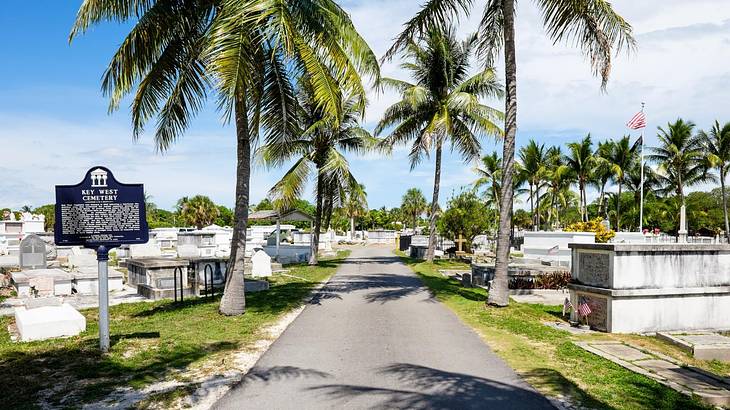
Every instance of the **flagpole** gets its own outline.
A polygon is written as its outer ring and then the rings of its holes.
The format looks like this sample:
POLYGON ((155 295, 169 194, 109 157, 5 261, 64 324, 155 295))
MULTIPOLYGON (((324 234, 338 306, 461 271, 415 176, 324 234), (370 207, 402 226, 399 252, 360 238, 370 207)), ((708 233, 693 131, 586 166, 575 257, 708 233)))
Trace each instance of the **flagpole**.
MULTIPOLYGON (((644 128, 642 128, 640 137, 641 141, 641 161, 640 168, 641 166, 640 172, 641 176, 640 189, 640 205, 639 228, 639 232, 643 232, 643 213, 644 191, 644 143, 643 134, 644 128)), ((642 101, 642 107, 641 111, 643 112, 645 103, 642 101)))

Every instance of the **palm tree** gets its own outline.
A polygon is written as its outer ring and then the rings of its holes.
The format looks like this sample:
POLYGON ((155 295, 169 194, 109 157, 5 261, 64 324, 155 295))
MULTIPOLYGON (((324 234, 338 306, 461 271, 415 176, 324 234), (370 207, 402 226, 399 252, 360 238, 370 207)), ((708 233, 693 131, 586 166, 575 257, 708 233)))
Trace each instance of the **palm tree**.
POLYGON ((147 122, 156 117, 155 143, 159 151, 166 151, 187 129, 191 120, 201 109, 211 89, 215 92, 227 120, 232 120, 236 128, 237 158, 235 224, 224 293, 220 307, 221 314, 242 314, 245 309, 243 274, 249 199, 251 142, 256 140, 261 126, 266 130, 266 140, 288 138, 296 133, 294 120, 295 98, 289 79, 293 73, 309 73, 317 85, 316 102, 331 114, 337 114, 340 90, 334 84, 342 84, 342 89, 364 97, 365 92, 359 74, 378 76, 377 59, 356 31, 348 15, 333 0, 320 0, 315 3, 258 0, 243 2, 217 0, 116 2, 105 0, 85 0, 79 10, 69 40, 87 31, 90 27, 107 21, 136 23, 115 53, 102 79, 102 89, 110 99, 110 111, 116 110, 125 97, 133 93, 131 108, 134 138, 138 139, 147 122))
POLYGON ((666 130, 659 126, 657 135, 660 145, 656 147, 651 147, 648 159, 658 164, 657 177, 662 188, 657 191, 661 194, 666 195, 672 193, 676 195, 680 208, 684 206, 684 188, 700 183, 714 181, 715 177, 708 172, 711 165, 706 153, 702 138, 693 133, 695 124, 690 121, 685 121, 680 118, 673 123, 668 123, 666 130))
POLYGON ((487 206, 492 206, 499 212, 501 189, 500 185, 501 179, 502 162, 495 150, 492 154, 481 157, 481 167, 477 166, 472 169, 479 177, 473 184, 474 189, 477 190, 486 185, 486 190, 484 194, 487 202, 487 206))
MULTIPOLYGON (((613 49, 633 48, 635 44, 631 26, 614 11, 610 3, 605 0, 580 1, 536 0, 535 2, 542 12, 544 25, 548 35, 555 42, 564 40, 576 44, 588 58, 595 74, 602 78, 601 86, 605 89, 610 73, 613 49)), ((501 208, 505 209, 512 204, 515 144, 517 125, 517 81, 515 31, 516 0, 486 0, 479 30, 479 49, 487 66, 492 64, 501 48, 504 53, 506 87, 502 185, 509 188, 503 191, 501 208)), ((411 39, 424 32, 431 26, 441 24, 461 12, 469 13, 474 0, 428 0, 417 14, 405 24, 405 28, 386 55, 391 56, 408 45, 411 39)), ((495 275, 488 298, 488 305, 507 306, 509 302, 507 269, 509 260, 510 236, 510 221, 508 213, 500 213, 496 256, 495 275)))
POLYGON ((197 195, 190 198, 185 198, 181 205, 180 215, 187 224, 194 225, 199 230, 206 226, 211 225, 218 216, 219 214, 219 209, 209 197, 201 195, 197 195))
POLYGON ((590 133, 584 139, 579 142, 572 142, 567 144, 569 154, 565 156, 566 165, 570 168, 577 181, 580 195, 580 212, 582 221, 588 221, 586 191, 586 187, 590 180, 595 166, 595 158, 592 151, 592 143, 590 133))
POLYGON ((25 205, 21 207, 20 211, 24 213, 28 213, 32 211, 32 207, 29 205, 25 205))
POLYGON ((730 225, 728 219, 727 197, 725 184, 727 175, 730 168, 730 122, 726 123, 721 127, 719 122, 716 120, 709 132, 699 131, 698 134, 705 151, 708 155, 711 165, 717 169, 721 189, 725 227, 725 234, 730 242, 730 225))
POLYGON ((607 215, 607 210, 605 198, 606 191, 605 193, 606 186, 611 179, 613 174, 611 168, 610 157, 615 145, 614 141, 607 141, 603 142, 599 142, 594 156, 595 166, 593 170, 593 174, 591 180, 591 184, 599 190, 598 207, 598 215, 603 216, 607 215))
POLYGON ((314 99, 315 87, 310 78, 302 77, 298 81, 299 121, 302 132, 297 139, 274 141, 262 146, 258 155, 267 166, 272 167, 280 166, 293 158, 296 162, 271 189, 270 194, 277 206, 285 209, 291 207, 295 201, 301 197, 310 176, 314 176, 315 184, 316 207, 310 265, 317 265, 319 237, 325 215, 324 202, 326 197, 341 204, 346 196, 346 191, 358 184, 351 172, 343 152, 362 153, 375 145, 375 139, 358 123, 362 116, 362 99, 353 97, 342 100, 338 116, 329 115, 314 99))
POLYGON ((548 213, 548 221, 551 225, 560 224, 559 211, 559 205, 564 208, 568 206, 568 202, 570 202, 571 168, 564 163, 564 156, 559 146, 552 146, 548 151, 546 155, 545 180, 547 184, 547 194, 550 199, 548 213))
POLYGON ((346 199, 342 208, 349 219, 350 225, 350 238, 351 240, 355 238, 355 219, 364 216, 367 212, 368 208, 367 199, 367 194, 363 183, 348 187, 346 199))
POLYGON ((635 163, 637 156, 630 145, 630 136, 625 136, 611 145, 611 150, 608 154, 608 162, 609 162, 613 180, 617 186, 616 215, 616 231, 620 231, 621 225, 621 217, 620 200, 625 179, 628 172, 635 163))
MULTIPOLYGON (((624 181, 628 190, 634 193, 634 201, 637 216, 640 212, 638 210, 640 206, 642 187, 641 160, 634 160, 634 162, 630 169, 626 173, 624 181)), ((653 170, 647 163, 644 164, 643 183, 643 189, 644 199, 656 186, 657 182, 655 174, 653 170)), ((641 226, 643 226, 643 221, 641 221, 641 226)))
POLYGON ((427 202, 421 190, 417 188, 409 188, 403 196, 400 209, 403 214, 412 222, 413 229, 415 230, 417 226, 419 218, 428 210, 427 202))
POLYGON ((527 145, 521 148, 519 152, 520 164, 519 169, 522 174, 521 178, 527 182, 529 187, 530 203, 531 213, 533 220, 533 230, 540 230, 540 189, 543 183, 545 173, 546 157, 546 152, 544 144, 539 144, 533 140, 530 140, 527 145))
POLYGON ((382 142, 382 146, 388 149, 413 140, 409 158, 412 170, 433 149, 435 153, 435 175, 429 227, 429 244, 425 259, 433 261, 436 238, 436 219, 440 185, 442 149, 445 143, 450 142, 453 149, 457 150, 465 161, 471 161, 477 158, 481 152, 480 134, 499 136, 502 132, 495 122, 502 118, 500 112, 480 102, 480 98, 501 96, 501 88, 492 69, 488 68, 468 78, 469 58, 477 40, 475 36, 470 36, 463 42, 456 41, 454 27, 439 28, 434 25, 416 42, 411 42, 405 50, 406 63, 401 66, 412 73, 415 83, 392 79, 383 79, 383 85, 393 88, 401 93, 402 100, 389 107, 376 128, 375 134, 379 136, 384 130, 394 127, 390 133, 382 142))

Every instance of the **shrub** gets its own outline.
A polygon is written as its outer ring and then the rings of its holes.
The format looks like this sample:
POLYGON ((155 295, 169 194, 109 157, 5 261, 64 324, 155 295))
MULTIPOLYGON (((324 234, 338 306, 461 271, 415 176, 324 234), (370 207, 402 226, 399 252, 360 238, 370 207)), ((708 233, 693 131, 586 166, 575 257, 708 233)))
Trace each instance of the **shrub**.
POLYGON ((603 225, 601 218, 597 218, 586 222, 578 222, 568 225, 565 229, 565 231, 574 232, 595 232, 595 239, 596 243, 606 243, 615 236, 615 231, 608 229, 603 225))

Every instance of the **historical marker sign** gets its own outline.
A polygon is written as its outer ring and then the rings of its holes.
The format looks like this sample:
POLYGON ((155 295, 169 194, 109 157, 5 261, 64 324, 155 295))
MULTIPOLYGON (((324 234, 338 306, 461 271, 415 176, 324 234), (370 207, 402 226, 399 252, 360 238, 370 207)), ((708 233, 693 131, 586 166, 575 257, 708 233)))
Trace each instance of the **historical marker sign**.
POLYGON ((108 248, 116 247, 125 244, 147 243, 149 237, 144 200, 144 189, 142 184, 125 184, 117 181, 109 169, 99 166, 90 169, 81 183, 74 185, 56 185, 56 213, 54 234, 56 245, 79 245, 91 248, 97 248, 102 245, 108 248))

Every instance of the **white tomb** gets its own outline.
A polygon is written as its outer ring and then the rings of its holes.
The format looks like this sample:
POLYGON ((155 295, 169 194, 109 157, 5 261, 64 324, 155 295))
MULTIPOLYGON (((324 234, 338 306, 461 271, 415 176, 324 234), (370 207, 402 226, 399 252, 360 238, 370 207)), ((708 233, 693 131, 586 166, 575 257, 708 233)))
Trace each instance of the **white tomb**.
POLYGON ((730 263, 730 245, 686 244, 571 244, 573 261, 572 270, 573 283, 569 284, 572 305, 577 307, 582 297, 592 310, 587 322, 595 329, 617 333, 642 333, 681 330, 730 330, 730 263))
MULTIPOLYGON (((75 292, 81 295, 98 295, 99 288, 98 271, 98 267, 82 267, 70 273, 73 278, 72 287, 75 292)), ((108 267, 108 288, 109 292, 124 290, 123 277, 123 273, 111 267, 108 267)))
POLYGON ((34 270, 28 270, 11 273, 12 282, 15 287, 18 296, 33 296, 33 287, 37 293, 38 291, 40 296, 60 296, 72 294, 72 282, 73 278, 71 274, 60 269, 38 269, 34 270))
POLYGON ((261 250, 255 252, 251 258, 252 269, 251 273, 253 277, 268 277, 272 276, 271 257, 267 253, 261 250))
POLYGON ((525 258, 538 259, 548 262, 554 262, 562 266, 570 266, 571 260, 571 250, 568 245, 572 243, 591 244, 595 243, 595 233, 591 232, 574 232, 552 231, 526 231, 524 234, 524 242, 522 246, 522 250, 525 258))
POLYGON ((15 321, 21 341, 45 340, 50 338, 74 336, 86 330, 86 318, 70 305, 65 303, 53 306, 42 306, 33 308, 19 307, 15 308, 15 321))

